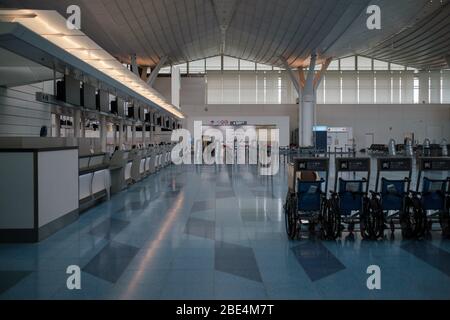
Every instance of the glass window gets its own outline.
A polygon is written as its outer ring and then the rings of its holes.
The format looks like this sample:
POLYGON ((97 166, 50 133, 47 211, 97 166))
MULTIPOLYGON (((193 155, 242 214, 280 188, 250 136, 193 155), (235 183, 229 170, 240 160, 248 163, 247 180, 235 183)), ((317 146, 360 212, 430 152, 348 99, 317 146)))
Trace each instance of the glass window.
POLYGON ((257 64, 256 66, 257 70, 272 70, 272 66, 264 64, 257 64))
POLYGON ((405 67, 404 66, 392 63, 390 65, 390 69, 393 70, 405 70, 405 67))
POLYGON ((358 70, 371 70, 372 68, 372 59, 364 57, 358 56, 357 58, 357 62, 358 70))
POLYGON ((331 62, 327 70, 339 70, 339 64, 338 60, 335 60, 331 62))
POLYGON ((375 60, 374 58, 374 70, 388 70, 388 62, 381 61, 379 60, 375 60))
POLYGON ((226 70, 239 70, 239 59, 231 57, 225 56, 224 55, 223 65, 224 63, 223 69, 226 70))
POLYGON ((341 70, 355 70, 356 65, 355 62, 355 56, 351 56, 346 58, 340 59, 340 64, 341 70))
POLYGON ((190 74, 205 73, 205 60, 203 59, 199 60, 189 62, 189 72, 190 74))
POLYGON ((249 61, 245 60, 240 60, 240 70, 256 70, 256 66, 254 62, 249 61))
POLYGON ((206 59, 206 70, 221 70, 221 56, 214 56, 216 57, 211 57, 206 59))
POLYGON ((160 69, 159 74, 171 74, 171 66, 166 66, 168 67, 164 67, 160 69))
POLYGON ((183 63, 183 64, 176 65, 178 68, 179 66, 180 72, 180 74, 186 74, 187 72, 187 63, 183 63))

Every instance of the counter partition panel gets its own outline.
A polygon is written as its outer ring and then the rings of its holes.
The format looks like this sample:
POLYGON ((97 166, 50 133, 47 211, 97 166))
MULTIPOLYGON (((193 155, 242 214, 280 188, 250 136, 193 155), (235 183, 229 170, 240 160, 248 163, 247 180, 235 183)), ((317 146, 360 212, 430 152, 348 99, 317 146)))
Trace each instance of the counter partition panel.
POLYGON ((12 148, 0 149, 0 238, 0 242, 37 242, 49 236, 60 229, 76 220, 79 214, 79 178, 78 147, 61 147, 59 148, 12 148))

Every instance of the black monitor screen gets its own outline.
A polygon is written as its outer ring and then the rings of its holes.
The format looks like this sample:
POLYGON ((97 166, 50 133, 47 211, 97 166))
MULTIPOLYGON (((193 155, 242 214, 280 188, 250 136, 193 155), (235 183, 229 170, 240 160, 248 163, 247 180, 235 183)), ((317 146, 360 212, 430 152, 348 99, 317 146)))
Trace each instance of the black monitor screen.
POLYGON ((84 107, 89 109, 96 110, 96 88, 92 86, 85 83, 83 85, 82 91, 82 95, 83 105, 84 107))
POLYGON ((75 105, 79 106, 81 105, 80 92, 80 81, 73 78, 69 76, 65 76, 64 85, 65 83, 65 102, 75 105))
POLYGON ((97 109, 103 112, 108 112, 110 111, 109 106, 109 94, 108 92, 103 90, 99 90, 97 94, 97 109))

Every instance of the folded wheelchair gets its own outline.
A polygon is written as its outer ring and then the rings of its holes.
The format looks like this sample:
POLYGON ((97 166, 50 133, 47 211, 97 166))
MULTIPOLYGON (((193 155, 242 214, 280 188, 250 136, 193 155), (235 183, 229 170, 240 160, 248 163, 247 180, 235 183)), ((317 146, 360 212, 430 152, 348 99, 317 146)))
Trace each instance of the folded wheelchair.
POLYGON ((326 203, 326 193, 328 181, 329 169, 329 158, 295 158, 292 162, 288 164, 288 178, 289 184, 287 198, 284 206, 286 229, 287 234, 290 239, 298 239, 301 235, 301 231, 306 228, 311 232, 315 232, 316 226, 321 224, 322 211, 326 203), (319 178, 322 173, 325 177, 319 178))
POLYGON ((377 238, 373 231, 378 229, 375 224, 377 220, 371 219, 369 203, 368 193, 371 167, 370 158, 336 158, 334 191, 330 191, 331 195, 322 212, 322 235, 324 239, 333 240, 341 236, 342 231, 346 229, 351 235, 355 230, 355 225, 359 225, 359 231, 363 239, 373 238, 377 238), (346 175, 345 180, 341 175, 346 175))

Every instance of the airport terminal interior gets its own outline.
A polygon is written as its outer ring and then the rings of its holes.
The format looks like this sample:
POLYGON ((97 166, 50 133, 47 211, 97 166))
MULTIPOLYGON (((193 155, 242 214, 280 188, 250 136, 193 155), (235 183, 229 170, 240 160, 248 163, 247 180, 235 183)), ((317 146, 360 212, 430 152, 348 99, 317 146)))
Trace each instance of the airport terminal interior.
POLYGON ((450 299, 450 0, 129 0, 0 0, 0 300, 75 299, 261 300, 386 299, 450 299))

